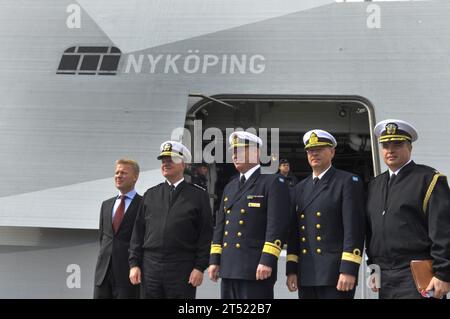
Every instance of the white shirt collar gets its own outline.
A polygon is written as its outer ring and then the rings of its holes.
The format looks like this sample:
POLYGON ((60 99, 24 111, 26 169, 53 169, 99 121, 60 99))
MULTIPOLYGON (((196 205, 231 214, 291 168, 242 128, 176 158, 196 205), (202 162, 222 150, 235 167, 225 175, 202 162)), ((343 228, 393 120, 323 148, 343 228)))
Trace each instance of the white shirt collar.
POLYGON ((316 177, 320 178, 318 179, 320 180, 332 166, 331 164, 329 167, 318 176, 315 176, 313 172, 312 177, 314 179, 316 177))
MULTIPOLYGON (((136 194, 136 193, 135 189, 132 189, 131 191, 123 195, 127 196, 125 197, 132 200, 133 200, 136 194)), ((123 194, 119 193, 118 198, 123 194)))
POLYGON ((249 179, 254 172, 261 167, 260 166, 259 164, 250 169, 244 174, 241 173, 240 176, 240 178, 243 174, 245 177, 246 181, 249 180, 249 179))
MULTIPOLYGON (((184 181, 184 177, 182 178, 178 181, 174 183, 173 184, 175 188, 182 182, 184 181)), ((167 180, 166 180, 169 185, 173 185, 167 180)))
POLYGON ((398 175, 401 169, 407 165, 413 160, 411 159, 407 162, 401 167, 395 171, 394 172, 389 169, 389 175, 392 176, 392 174, 398 175))

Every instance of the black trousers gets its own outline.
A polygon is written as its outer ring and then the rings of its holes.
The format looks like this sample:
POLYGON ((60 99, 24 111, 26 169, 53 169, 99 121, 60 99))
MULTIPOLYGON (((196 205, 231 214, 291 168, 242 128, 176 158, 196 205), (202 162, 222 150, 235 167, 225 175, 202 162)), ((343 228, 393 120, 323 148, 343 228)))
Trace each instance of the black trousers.
POLYGON ((398 269, 381 269, 381 285, 379 295, 379 299, 421 299, 423 298, 420 294, 416 288, 412 274, 409 266, 398 269))
POLYGON ((94 299, 135 299, 139 298, 140 294, 140 289, 139 285, 133 286, 130 281, 129 285, 117 285, 114 276, 114 270, 110 262, 107 272, 103 281, 100 286, 95 285, 94 290, 94 299))
POLYGON ((354 299, 355 289, 348 291, 344 292, 342 291, 338 291, 335 286, 300 286, 298 292, 299 298, 302 299, 354 299))
POLYGON ((194 267, 194 261, 175 261, 167 262, 144 255, 142 270, 142 282, 144 294, 144 298, 151 299, 195 299, 197 289, 188 283, 190 275, 194 267))
POLYGON ((274 280, 251 280, 229 279, 222 278, 221 283, 221 299, 274 299, 274 280))

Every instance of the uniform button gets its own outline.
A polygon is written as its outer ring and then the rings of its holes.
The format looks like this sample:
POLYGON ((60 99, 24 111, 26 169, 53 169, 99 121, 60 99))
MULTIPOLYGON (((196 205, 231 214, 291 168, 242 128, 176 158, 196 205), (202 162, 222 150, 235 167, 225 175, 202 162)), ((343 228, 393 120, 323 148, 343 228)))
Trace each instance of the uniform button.
POLYGON ((316 250, 317 254, 321 254, 321 249, 319 248, 317 249, 316 250))
POLYGON ((226 220, 226 224, 228 225, 229 224, 229 220, 226 220))
POLYGON ((241 209, 240 211, 242 215, 243 214, 246 212, 245 209, 241 209))
POLYGON ((301 214, 300 218, 303 219, 304 219, 305 215, 303 214, 301 214))
POLYGON ((243 219, 242 221, 241 219, 239 222, 240 225, 243 225, 244 223, 243 219))
POLYGON ((302 242, 306 242, 306 238, 304 237, 302 237, 301 240, 302 242))
POLYGON ((228 197, 225 197, 224 200, 224 202, 228 201, 228 197))
POLYGON ((318 217, 322 216, 321 215, 321 212, 317 212, 316 215, 318 217))
POLYGON ((241 231, 240 233, 239 231, 237 234, 238 237, 241 237, 242 235, 241 231))
POLYGON ((228 231, 225 231, 224 235, 227 236, 228 235, 228 231))
POLYGON ((223 245, 223 247, 227 247, 227 243, 225 242, 223 245))
POLYGON ((316 239, 317 241, 321 241, 321 236, 317 236, 316 239))
POLYGON ((231 212, 231 210, 227 210, 227 214, 230 214, 231 212))
POLYGON ((303 254, 306 254, 307 252, 306 248, 305 250, 304 248, 302 251, 303 254))
POLYGON ((303 226, 305 225, 301 226, 301 230, 305 230, 305 226, 303 226))
POLYGON ((239 249, 240 248, 240 244, 238 243, 234 246, 239 249))
POLYGON ((316 224, 316 228, 319 229, 321 228, 321 225, 320 224, 316 224))

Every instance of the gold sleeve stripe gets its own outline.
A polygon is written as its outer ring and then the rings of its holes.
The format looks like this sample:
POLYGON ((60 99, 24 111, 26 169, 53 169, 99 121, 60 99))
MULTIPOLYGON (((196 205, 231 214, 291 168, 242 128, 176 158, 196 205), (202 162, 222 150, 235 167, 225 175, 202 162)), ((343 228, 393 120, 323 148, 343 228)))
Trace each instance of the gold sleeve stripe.
POLYGON ((212 246, 211 244, 211 249, 210 254, 220 254, 222 253, 222 249, 221 245, 213 244, 212 246))
POLYGON ((436 174, 435 174, 427 190, 423 203, 423 212, 426 213, 426 210, 433 191, 435 187, 439 177, 444 176, 445 178, 445 175, 438 173, 436 174))
POLYGON ((348 252, 343 252, 342 255, 342 260, 344 260, 352 262, 359 264, 361 264, 362 258, 360 255, 353 254, 348 252))
POLYGON ((266 246, 270 246, 280 251, 281 251, 281 247, 280 247, 277 245, 273 243, 269 242, 265 242, 265 246, 268 245, 266 246))
POLYGON ((299 259, 297 255, 292 254, 288 254, 287 257, 287 262, 293 262, 298 263, 298 259, 299 259))
POLYGON ((272 247, 274 246, 276 247, 275 245, 268 245, 271 244, 266 242, 263 249, 263 253, 267 253, 273 255, 278 258, 280 254, 281 250, 278 247, 276 248, 272 247))

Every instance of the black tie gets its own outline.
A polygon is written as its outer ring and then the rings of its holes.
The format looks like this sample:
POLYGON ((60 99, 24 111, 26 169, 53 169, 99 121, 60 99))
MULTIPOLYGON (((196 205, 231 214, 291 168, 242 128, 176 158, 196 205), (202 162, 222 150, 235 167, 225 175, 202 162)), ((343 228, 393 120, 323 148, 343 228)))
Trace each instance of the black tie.
POLYGON ((397 176, 396 174, 392 174, 390 177, 388 184, 388 188, 390 189, 395 182, 396 176, 397 176))
POLYGON ((313 180, 313 186, 315 187, 317 184, 319 180, 319 177, 314 177, 313 180))
POLYGON ((169 205, 171 205, 173 197, 174 191, 175 191, 175 187, 172 183, 170 186, 169 184, 169 205))
POLYGON ((245 183, 246 181, 245 175, 242 175, 240 178, 239 184, 239 188, 241 189, 245 183))

